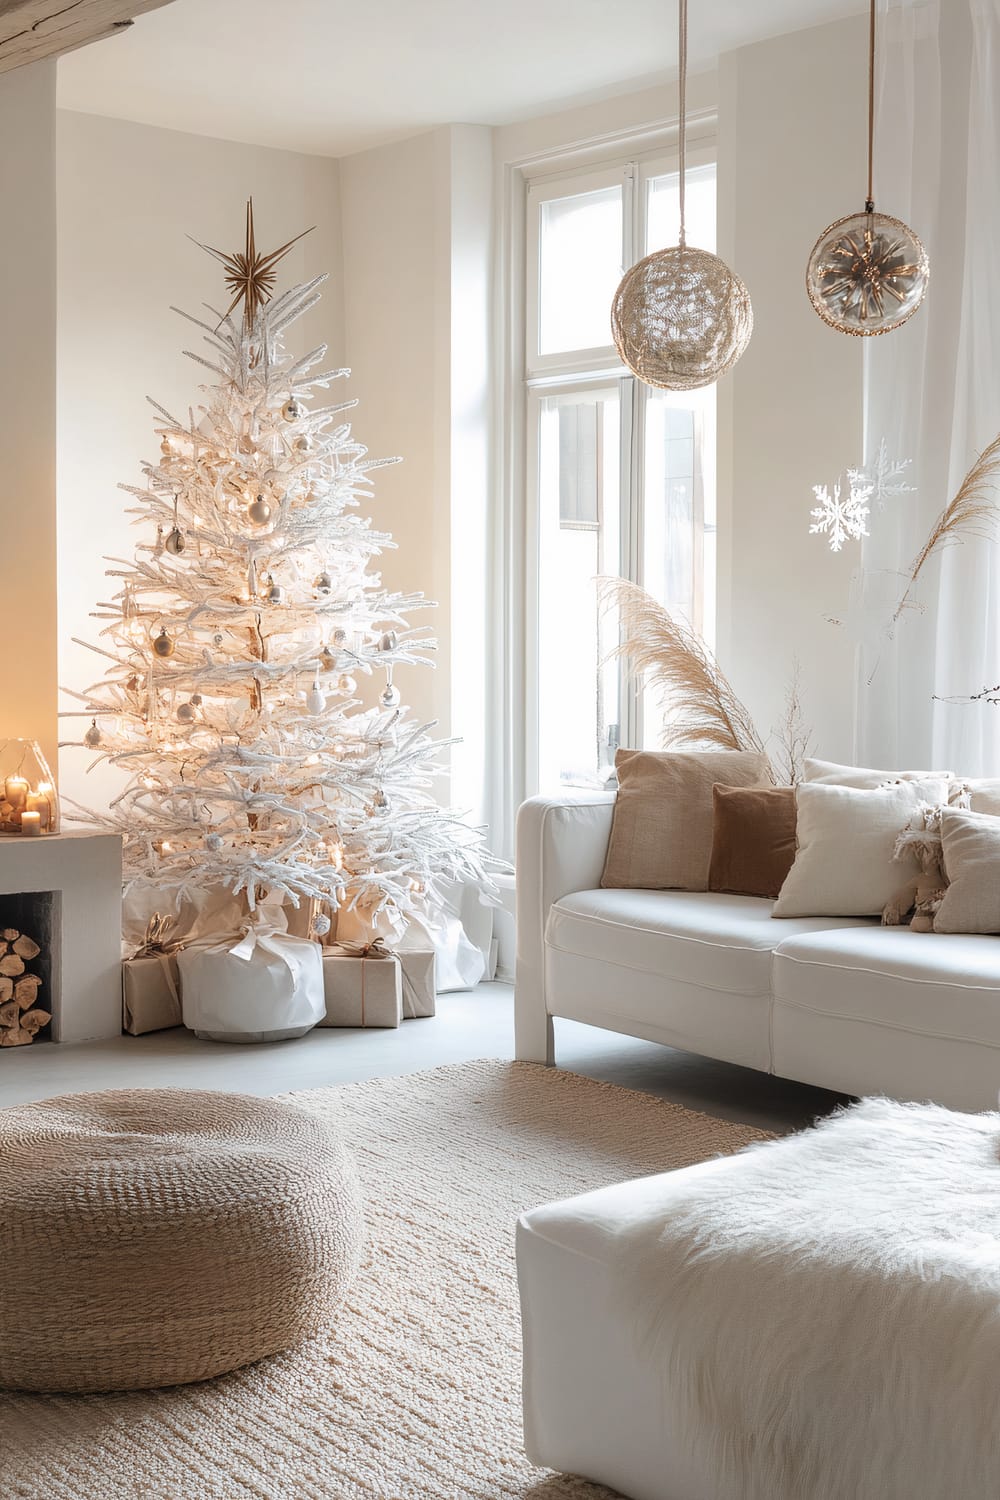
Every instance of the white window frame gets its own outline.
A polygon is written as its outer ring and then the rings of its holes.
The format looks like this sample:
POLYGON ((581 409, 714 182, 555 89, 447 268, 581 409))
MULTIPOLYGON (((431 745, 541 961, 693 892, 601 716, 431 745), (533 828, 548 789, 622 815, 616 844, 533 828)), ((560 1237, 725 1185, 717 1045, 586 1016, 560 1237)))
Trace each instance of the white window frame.
MULTIPOLYGON (((628 264, 634 263, 640 198, 650 177, 677 170, 677 121, 664 119, 638 131, 567 145, 564 149, 505 162, 500 180, 497 333, 502 368, 495 413, 501 471, 494 535, 497 597, 503 603, 496 622, 492 676, 494 719, 499 726, 492 772, 493 839, 496 850, 511 858, 516 807, 538 787, 538 674, 537 651, 539 607, 537 412, 532 406, 548 386, 566 391, 574 379, 583 388, 619 379, 623 387, 623 435, 627 416, 630 444, 622 444, 624 468, 627 451, 641 453, 643 401, 634 402, 632 380, 610 343, 602 350, 576 351, 570 356, 529 357, 525 335, 529 316, 537 329, 537 249, 529 249, 529 193, 533 209, 541 194, 560 196, 569 184, 581 191, 619 181, 630 172, 631 212, 626 215, 623 254, 628 264)), ((622 559, 627 576, 641 577, 642 551, 640 483, 633 464, 623 476, 622 559)), ((717 117, 713 110, 688 116, 688 161, 693 166, 717 159, 717 117)), ((622 735, 636 739, 642 709, 635 696, 623 706, 622 735)))

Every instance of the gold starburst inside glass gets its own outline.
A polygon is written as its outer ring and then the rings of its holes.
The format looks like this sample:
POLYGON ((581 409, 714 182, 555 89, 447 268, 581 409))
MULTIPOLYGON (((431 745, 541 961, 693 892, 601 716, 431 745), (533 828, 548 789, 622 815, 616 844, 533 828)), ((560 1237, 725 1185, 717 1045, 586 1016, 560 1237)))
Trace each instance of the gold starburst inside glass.
POLYGON ((894 330, 909 319, 921 304, 927 289, 929 270, 928 258, 919 237, 902 220, 873 211, 863 211, 839 220, 823 232, 814 247, 808 263, 806 279, 808 293, 815 310, 828 325, 841 332, 858 336, 873 336, 894 330))

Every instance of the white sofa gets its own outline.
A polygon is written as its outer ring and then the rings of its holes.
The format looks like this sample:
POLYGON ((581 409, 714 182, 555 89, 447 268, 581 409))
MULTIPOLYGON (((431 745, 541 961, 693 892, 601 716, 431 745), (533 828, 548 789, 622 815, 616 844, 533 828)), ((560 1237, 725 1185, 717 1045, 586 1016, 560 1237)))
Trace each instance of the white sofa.
POLYGON ((1000 937, 910 933, 859 918, 774 920, 767 900, 710 893, 602 889, 600 883, 612 818, 614 794, 580 793, 528 800, 519 811, 517 841, 516 1055, 519 1059, 554 1062, 553 1019, 562 1017, 849 1094, 883 1094, 902 1100, 931 1100, 963 1110, 996 1109, 1000 1085, 1000 937))

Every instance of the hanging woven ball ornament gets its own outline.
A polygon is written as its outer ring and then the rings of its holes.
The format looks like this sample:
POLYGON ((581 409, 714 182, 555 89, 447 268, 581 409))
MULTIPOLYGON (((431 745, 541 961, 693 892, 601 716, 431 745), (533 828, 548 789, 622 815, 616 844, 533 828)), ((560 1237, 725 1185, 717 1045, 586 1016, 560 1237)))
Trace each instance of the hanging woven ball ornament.
POLYGON ((263 494, 257 494, 254 499, 247 507, 247 516, 252 523, 259 526, 267 524, 271 517, 271 508, 263 494))
POLYGON ((284 404, 281 409, 281 414, 286 421, 294 421, 300 418, 306 414, 306 407, 296 397, 292 396, 284 404))
POLYGON ((84 736, 84 744, 89 748, 96 748, 102 743, 102 733, 96 723, 96 719, 92 719, 91 725, 87 730, 84 736))
POLYGON ((807 266, 806 285, 812 305, 823 321, 838 331, 857 336, 873 336, 896 330, 917 311, 926 293, 929 276, 929 260, 919 237, 901 219, 875 212, 872 208, 843 218, 824 231, 816 242, 807 266))
POLYGON ((165 627, 162 627, 159 633, 152 642, 152 649, 156 656, 163 659, 171 657, 175 650, 175 642, 168 634, 165 627))
POLYGON ((646 256, 628 271, 620 283, 612 305, 612 335, 621 359, 641 381, 651 386, 672 390, 690 390, 709 385, 735 366, 746 348, 754 326, 750 297, 742 280, 716 256, 705 250, 682 244, 646 256))

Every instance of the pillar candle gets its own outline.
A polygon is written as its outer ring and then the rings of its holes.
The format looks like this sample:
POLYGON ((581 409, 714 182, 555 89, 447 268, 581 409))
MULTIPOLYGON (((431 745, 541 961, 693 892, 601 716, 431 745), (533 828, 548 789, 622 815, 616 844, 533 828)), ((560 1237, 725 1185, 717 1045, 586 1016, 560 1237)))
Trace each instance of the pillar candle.
POLYGON ((24 807, 27 799, 29 788, 27 780, 20 776, 12 776, 5 779, 5 792, 6 800, 17 810, 24 807))
POLYGON ((50 823, 50 806, 48 797, 39 790, 31 792, 27 795, 26 804, 27 810, 38 813, 40 817, 40 825, 42 830, 46 830, 50 823))
POLYGON ((26 811, 21 814, 21 834, 28 836, 40 836, 42 831, 41 816, 38 811, 26 811))

